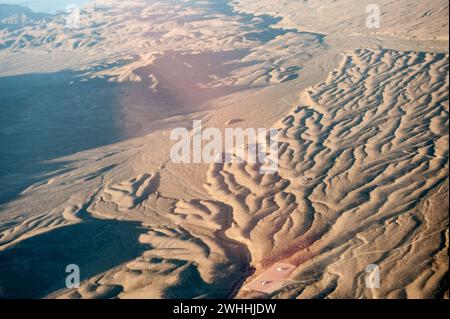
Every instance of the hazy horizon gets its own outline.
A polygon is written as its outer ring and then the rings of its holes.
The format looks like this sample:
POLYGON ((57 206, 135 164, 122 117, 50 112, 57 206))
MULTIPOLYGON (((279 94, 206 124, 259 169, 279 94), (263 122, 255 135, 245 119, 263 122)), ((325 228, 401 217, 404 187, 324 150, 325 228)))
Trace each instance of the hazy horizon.
POLYGON ((89 2, 89 0, 37 0, 30 1, 32 0, 7 0, 3 1, 0 1, 0 4, 5 4, 18 5, 29 8, 36 12, 57 13, 55 12, 63 10, 69 5, 74 4, 78 5, 89 2))

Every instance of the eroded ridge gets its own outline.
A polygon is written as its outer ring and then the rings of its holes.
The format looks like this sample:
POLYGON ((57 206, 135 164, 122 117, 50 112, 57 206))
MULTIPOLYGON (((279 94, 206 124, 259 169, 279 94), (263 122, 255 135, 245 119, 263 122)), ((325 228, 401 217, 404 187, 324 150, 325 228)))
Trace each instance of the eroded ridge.
MULTIPOLYGON (((250 255, 245 245, 230 239, 224 234, 231 225, 231 208, 226 204, 205 200, 192 200, 169 198, 160 194, 158 190, 160 179, 160 172, 148 172, 124 181, 114 179, 107 183, 82 209, 68 208, 63 215, 65 224, 92 225, 103 233, 116 232, 117 237, 111 245, 120 251, 127 251, 131 249, 124 244, 135 239, 136 253, 128 261, 120 263, 110 269, 92 276, 84 277, 79 289, 59 289, 46 296, 52 298, 216 298, 226 298, 232 296, 249 273, 250 255), (132 237, 126 234, 127 220, 141 220, 130 225, 134 232, 132 237), (112 229, 111 224, 117 228, 112 229)), ((109 257, 99 253, 98 258, 102 260, 109 257)), ((85 272, 86 264, 81 268, 85 272)))
POLYGON ((448 216, 445 208, 448 170, 448 55, 414 52, 358 50, 346 54, 338 68, 323 82, 303 92, 299 106, 279 123, 280 137, 280 167, 277 175, 259 175, 256 165, 219 164, 210 166, 207 187, 213 199, 229 204, 233 212, 233 225, 226 235, 248 246, 258 274, 277 262, 284 262, 298 266, 288 282, 289 289, 280 289, 272 293, 292 297, 430 297, 440 293, 439 284, 448 268, 448 216), (365 267, 376 263, 381 269, 383 282, 380 290, 365 289, 365 267))

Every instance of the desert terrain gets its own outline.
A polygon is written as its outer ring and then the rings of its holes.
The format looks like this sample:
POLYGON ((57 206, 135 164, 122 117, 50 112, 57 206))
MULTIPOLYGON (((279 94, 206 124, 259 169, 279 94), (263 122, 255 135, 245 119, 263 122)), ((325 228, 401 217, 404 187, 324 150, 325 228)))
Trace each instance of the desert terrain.
POLYGON ((39 13, 8 5, 0 8, 0 298, 251 298, 296 299, 323 298, 342 299, 448 298, 449 238, 448 218, 449 76, 448 0, 378 0, 381 14, 380 28, 366 27, 367 7, 372 1, 172 0, 97 0, 80 5, 80 19, 75 26, 66 25, 69 13, 39 13), (175 163, 170 159, 172 129, 182 127, 191 128, 195 119, 212 128, 276 128, 279 132, 279 170, 274 174, 261 174, 258 165, 250 163, 175 163), (81 287, 69 289, 65 284, 68 264, 80 266, 81 287), (366 286, 367 266, 376 264, 380 270, 380 285, 376 290, 366 286))

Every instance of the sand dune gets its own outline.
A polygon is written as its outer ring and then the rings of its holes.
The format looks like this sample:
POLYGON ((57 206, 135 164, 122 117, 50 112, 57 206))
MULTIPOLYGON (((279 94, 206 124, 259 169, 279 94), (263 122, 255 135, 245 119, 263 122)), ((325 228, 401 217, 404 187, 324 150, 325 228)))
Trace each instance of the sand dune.
MULTIPOLYGON (((365 1, 263 1, 232 1, 232 7, 217 1, 204 1, 101 0, 83 7, 82 29, 67 30, 63 16, 57 14, 47 25, 37 21, 14 30, 0 30, 0 75, 4 84, 39 73, 48 93, 58 79, 69 84, 57 87, 76 116, 73 123, 60 106, 49 109, 62 116, 42 127, 28 119, 44 112, 42 95, 32 95, 32 112, 20 96, 42 88, 30 78, 18 92, 0 93, 0 102, 6 105, 4 113, 8 120, 0 132, 9 155, 33 157, 34 152, 13 145, 48 131, 52 141, 65 142, 64 136, 52 132, 94 132, 92 139, 115 133, 121 137, 101 144, 47 155, 37 176, 26 176, 27 171, 7 172, 5 186, 30 181, 24 190, 0 206, 0 297, 69 298, 439 298, 446 294, 445 275, 448 271, 448 117, 449 107, 448 2, 380 1, 384 11, 382 29, 369 31, 364 27, 365 1), (170 132, 175 127, 192 128, 192 120, 202 120, 204 127, 278 128, 280 165, 277 174, 261 175, 257 164, 174 164, 170 159, 170 132), (65 265, 79 263, 83 280, 79 289, 64 288, 65 265), (366 289, 366 266, 376 263, 381 269, 381 289, 366 289), (12 116, 15 104, 23 107, 18 118, 12 116), (105 119, 103 109, 110 109, 113 119, 105 119), (55 79, 46 83, 42 79, 52 75, 55 79), (46 275, 32 269, 36 264, 46 275), (117 101, 117 111, 108 101, 117 101), (115 122, 110 131, 107 121, 115 122), (16 269, 25 269, 25 276, 16 269)), ((44 153, 53 145, 36 140, 44 153)))
POLYGON ((390 36, 398 38, 443 40, 448 42, 448 34, 446 30, 449 5, 446 0, 437 0, 417 2, 413 1, 398 1, 384 0, 376 2, 365 0, 355 2, 351 0, 337 1, 330 0, 314 1, 281 1, 275 5, 269 0, 233 0, 232 3, 236 10, 260 14, 268 14, 281 18, 279 25, 286 28, 295 28, 300 30, 330 35, 344 34, 348 36, 355 34, 363 35, 390 36), (366 19, 368 15, 366 11, 367 5, 378 5, 382 16, 380 29, 368 29, 365 24, 366 19))
POLYGON ((338 69, 334 70, 325 82, 304 91, 298 108, 281 122, 281 158, 279 175, 275 177, 260 176, 256 167, 249 165, 222 165, 212 167, 208 175, 211 197, 230 204, 233 209, 234 226, 227 234, 232 238, 245 243, 252 253, 253 263, 260 272, 275 262, 282 261, 299 266, 294 278, 301 283, 292 285, 300 297, 313 297, 307 293, 309 285, 322 286, 323 291, 314 291, 324 297, 370 297, 370 291, 359 289, 366 265, 379 264, 386 278, 395 278, 397 273, 408 272, 401 285, 395 282, 376 293, 378 297, 401 296, 431 297, 439 291, 438 279, 444 275, 449 264, 442 263, 431 278, 426 291, 415 290, 413 280, 428 270, 426 266, 418 267, 413 263, 424 265, 429 259, 445 253, 446 245, 439 242, 448 236, 447 214, 443 208, 435 212, 423 212, 416 207, 437 187, 447 187, 448 161, 447 129, 444 125, 438 130, 432 130, 433 122, 448 121, 448 55, 442 55, 381 51, 359 50, 346 55, 338 69), (333 279, 320 277, 321 273, 333 274, 333 279), (354 283, 347 286, 338 283, 354 283), (398 253, 390 256, 391 250, 398 253), (429 214, 434 216, 431 222, 429 214))

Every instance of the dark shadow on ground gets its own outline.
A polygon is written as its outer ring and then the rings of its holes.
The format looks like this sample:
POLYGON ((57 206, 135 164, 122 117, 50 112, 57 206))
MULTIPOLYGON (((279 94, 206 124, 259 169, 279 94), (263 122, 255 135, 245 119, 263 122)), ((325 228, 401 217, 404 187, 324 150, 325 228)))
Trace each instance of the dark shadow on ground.
POLYGON ((138 237, 147 231, 138 223, 100 220, 91 219, 79 224, 63 227, 41 235, 30 238, 0 253, 0 298, 5 299, 39 298, 56 291, 65 288, 66 270, 67 265, 75 264, 80 267, 81 280, 85 280, 140 256, 152 247, 138 243, 138 237))
POLYGON ((78 74, 66 71, 52 74, 32 74, 0 78, 0 179, 2 183, 0 190, 0 205, 12 199, 29 186, 41 180, 43 175, 61 168, 64 163, 47 163, 50 160, 70 155, 80 151, 95 148, 117 142, 124 138, 122 133, 120 119, 121 108, 118 88, 118 84, 99 79, 82 82, 78 74))

